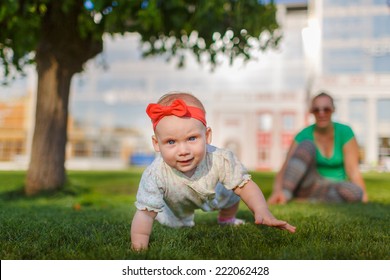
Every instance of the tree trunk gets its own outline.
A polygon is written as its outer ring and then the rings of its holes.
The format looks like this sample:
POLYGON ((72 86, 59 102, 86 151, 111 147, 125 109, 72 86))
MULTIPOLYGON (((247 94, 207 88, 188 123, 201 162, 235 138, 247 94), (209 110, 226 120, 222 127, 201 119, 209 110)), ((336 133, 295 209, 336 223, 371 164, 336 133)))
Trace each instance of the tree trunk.
POLYGON ((38 78, 38 83, 36 113, 35 128, 32 145, 31 158, 27 178, 25 191, 27 195, 33 195, 43 190, 48 191, 57 190, 64 185, 66 179, 65 168, 65 152, 67 137, 68 103, 71 80, 73 73, 69 73, 66 69, 61 68, 59 64, 54 57, 51 57, 49 67, 40 67, 40 62, 37 60, 38 78))
MULTIPOLYGON (((87 34, 81 33, 79 26, 79 19, 83 14, 85 19, 83 1, 50 1, 47 6, 47 11, 42 21, 42 27, 39 43, 36 50, 36 57, 38 77, 38 83, 35 128, 32 145, 31 158, 26 180, 25 191, 27 195, 33 195, 43 191, 55 191, 62 187, 66 181, 65 164, 65 152, 67 137, 68 104, 71 79, 74 74, 82 71, 84 63, 101 52, 103 48, 102 36, 103 32, 103 27, 87 34)), ((92 17, 86 17, 93 21, 92 17)))

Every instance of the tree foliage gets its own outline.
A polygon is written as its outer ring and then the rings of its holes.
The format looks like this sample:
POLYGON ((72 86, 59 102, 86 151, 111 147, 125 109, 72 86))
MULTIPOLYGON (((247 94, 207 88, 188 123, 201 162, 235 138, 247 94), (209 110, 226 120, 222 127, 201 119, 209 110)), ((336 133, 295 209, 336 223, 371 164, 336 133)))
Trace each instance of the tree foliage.
POLYGON ((257 0, 148 0, 45 0, 2 0, 0 7, 0 58, 4 71, 4 77, 13 77, 15 73, 22 72, 26 64, 35 63, 35 52, 42 37, 42 32, 44 28, 53 30, 59 43, 56 47, 60 53, 64 48, 60 44, 67 44, 68 40, 61 40, 61 36, 65 35, 72 24, 77 28, 71 36, 78 36, 82 38, 92 37, 97 42, 101 41, 104 33, 117 34, 124 34, 128 32, 136 32, 140 34, 145 56, 165 54, 169 57, 178 57, 182 65, 184 61, 184 50, 188 50, 194 54, 200 63, 202 57, 207 59, 214 66, 217 62, 216 58, 218 54, 224 54, 232 61, 237 57, 242 57, 247 60, 251 58, 250 51, 257 48, 264 50, 277 45, 280 38, 278 24, 275 17, 276 8, 272 3, 264 4, 257 0), (60 22, 56 16, 49 18, 45 17, 49 11, 57 9, 65 15, 77 13, 74 22, 60 22), (62 29, 66 29, 62 32, 57 32, 62 29))
POLYGON ((250 0, 60 0, 1 0, 0 5, 0 61, 3 67, 3 81, 8 82, 30 64, 36 64, 38 80, 35 126, 30 164, 26 181, 26 193, 32 194, 45 190, 55 190, 61 187, 66 180, 64 164, 67 129, 69 90, 73 74, 83 71, 84 64, 102 51, 104 34, 124 34, 128 32, 139 32, 145 56, 165 54, 168 58, 178 58, 179 66, 184 66, 185 53, 191 52, 200 62, 206 61, 215 67, 218 55, 227 56, 232 63, 238 56, 247 60, 251 59, 251 51, 257 48, 264 49, 277 45, 280 38, 276 15, 276 8, 272 1, 250 0))

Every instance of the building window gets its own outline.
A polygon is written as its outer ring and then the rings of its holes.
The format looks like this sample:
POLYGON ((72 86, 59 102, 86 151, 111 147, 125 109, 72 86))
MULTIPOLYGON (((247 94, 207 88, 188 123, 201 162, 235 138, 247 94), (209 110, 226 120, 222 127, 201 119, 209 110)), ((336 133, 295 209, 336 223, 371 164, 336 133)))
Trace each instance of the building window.
POLYGON ((353 129, 359 146, 359 160, 363 162, 366 160, 365 152, 366 134, 368 127, 366 115, 361 112, 367 112, 367 103, 365 99, 360 99, 356 98, 349 101, 349 123, 353 129))
POLYGON ((390 35, 390 18, 388 14, 383 14, 385 15, 379 15, 375 16, 372 18, 373 30, 373 34, 374 38, 380 38, 389 37, 390 35))
POLYGON ((269 151, 265 149, 261 149, 258 154, 258 158, 260 162, 261 163, 263 164, 268 163, 269 159, 270 159, 269 155, 269 151))
POLYGON ((257 165, 258 169, 270 169, 270 152, 272 148, 272 139, 273 119, 271 113, 265 112, 258 114, 257 128, 258 126, 257 133, 257 165))
POLYGON ((238 141, 234 140, 229 140, 225 143, 224 147, 229 150, 233 152, 237 157, 239 159, 241 159, 241 151, 240 146, 238 141))
POLYGON ((360 16, 346 16, 344 17, 325 17, 323 23, 323 35, 325 40, 334 39, 360 39, 364 38, 365 34, 366 27, 369 23, 369 18, 360 16))
POLYGON ((292 112, 288 112, 286 113, 282 113, 281 120, 281 124, 282 130, 280 135, 281 139, 281 148, 285 150, 287 150, 293 141, 295 132, 295 122, 296 114, 292 112))
POLYGON ((76 142, 74 145, 74 156, 77 157, 86 157, 88 156, 88 152, 86 143, 84 142, 76 142))
POLYGON ((390 105, 390 98, 388 99, 378 99, 377 104, 377 115, 378 133, 380 137, 390 137, 390 109, 389 111, 390 105))
POLYGON ((293 113, 286 113, 282 114, 282 130, 285 132, 293 132, 295 129, 295 114, 293 113))
POLYGON ((380 137, 379 140, 379 152, 380 158, 385 157, 390 157, 390 137, 380 137))
POLYGON ((378 152, 378 156, 380 164, 390 167, 390 109, 389 111, 390 105, 390 98, 385 99, 378 99, 377 104, 377 123, 379 146, 378 152))
POLYGON ((353 129, 357 139, 359 146, 364 146, 366 141, 367 121, 366 115, 361 112, 367 112, 367 103, 365 99, 351 99, 349 102, 349 122, 353 129))
POLYGON ((258 130, 262 132, 270 132, 272 128, 273 123, 272 116, 270 113, 263 113, 258 116, 258 130))
POLYGON ((24 154, 25 152, 24 143, 23 141, 15 140, 7 140, 3 141, 0 141, 0 161, 9 161, 14 160, 16 156, 19 156, 24 154))
POLYGON ((324 70, 327 73, 345 73, 343 72, 352 73, 363 73, 366 67, 366 64, 362 63, 368 57, 365 53, 363 48, 353 48, 333 49, 327 48, 329 49, 324 49, 323 55, 324 65, 324 70))
POLYGON ((375 73, 390 73, 390 46, 388 52, 388 54, 380 56, 374 57, 373 60, 373 69, 375 73))

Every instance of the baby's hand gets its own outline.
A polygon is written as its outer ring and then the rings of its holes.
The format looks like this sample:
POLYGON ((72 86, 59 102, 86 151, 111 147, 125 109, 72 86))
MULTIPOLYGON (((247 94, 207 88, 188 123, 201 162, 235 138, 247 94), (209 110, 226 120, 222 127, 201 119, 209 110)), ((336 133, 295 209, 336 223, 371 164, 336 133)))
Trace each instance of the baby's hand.
POLYGON ((261 224, 269 226, 278 228, 282 230, 286 230, 290 232, 291 233, 295 233, 296 229, 296 227, 289 224, 285 221, 279 220, 274 217, 271 215, 265 218, 261 217, 263 216, 257 215, 259 216, 255 216, 255 223, 257 224, 261 224))

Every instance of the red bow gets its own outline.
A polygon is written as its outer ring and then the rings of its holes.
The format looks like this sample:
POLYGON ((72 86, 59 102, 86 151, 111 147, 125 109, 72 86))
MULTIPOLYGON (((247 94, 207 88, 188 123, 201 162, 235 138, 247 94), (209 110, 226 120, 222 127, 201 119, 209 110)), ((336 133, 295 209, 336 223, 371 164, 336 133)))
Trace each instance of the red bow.
POLYGON ((153 124, 153 128, 155 128, 157 124, 160 120, 166 116, 174 115, 180 117, 189 117, 197 119, 203 123, 206 126, 205 114, 203 110, 196 107, 188 106, 183 100, 177 99, 172 102, 172 104, 168 106, 164 106, 160 104, 149 104, 146 110, 146 112, 151 119, 153 124))

